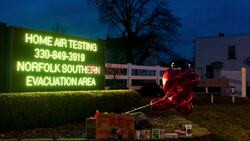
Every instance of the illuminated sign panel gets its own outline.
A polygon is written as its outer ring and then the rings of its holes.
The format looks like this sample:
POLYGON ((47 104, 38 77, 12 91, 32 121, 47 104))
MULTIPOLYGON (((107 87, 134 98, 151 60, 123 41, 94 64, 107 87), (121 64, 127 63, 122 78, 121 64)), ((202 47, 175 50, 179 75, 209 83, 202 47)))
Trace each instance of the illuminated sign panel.
POLYGON ((8 87, 9 91, 42 91, 65 90, 78 90, 101 89, 104 87, 104 77, 103 73, 104 63, 104 50, 100 41, 92 40, 88 40, 81 38, 51 33, 47 32, 43 32, 27 29, 12 27, 8 27, 8 33, 9 41, 8 45, 10 49, 9 51, 10 71, 9 85, 8 87))

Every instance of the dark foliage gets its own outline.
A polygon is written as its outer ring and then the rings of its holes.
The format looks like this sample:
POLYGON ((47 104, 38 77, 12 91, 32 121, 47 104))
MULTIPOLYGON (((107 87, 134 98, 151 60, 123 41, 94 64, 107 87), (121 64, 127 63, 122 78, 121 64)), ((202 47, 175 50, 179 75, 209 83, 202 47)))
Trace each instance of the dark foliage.
POLYGON ((164 96, 164 92, 162 88, 160 88, 160 86, 158 84, 154 83, 147 83, 149 84, 144 84, 142 88, 141 88, 139 92, 140 92, 141 96, 146 97, 153 97, 160 96, 164 96))

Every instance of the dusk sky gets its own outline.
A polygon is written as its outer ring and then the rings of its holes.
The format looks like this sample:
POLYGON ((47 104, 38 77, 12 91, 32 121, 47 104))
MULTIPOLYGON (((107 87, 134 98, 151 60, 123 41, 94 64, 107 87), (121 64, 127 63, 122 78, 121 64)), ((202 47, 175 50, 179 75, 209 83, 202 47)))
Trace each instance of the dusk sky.
MULTIPOLYGON (((98 38, 105 39, 107 34, 107 27, 99 22, 98 13, 94 5, 89 3, 88 0, 0 0, 0 22, 4 22, 9 25, 25 27, 49 31, 54 24, 61 23, 67 30, 67 34, 90 38, 94 39, 98 38)), ((179 31, 179 38, 182 40, 175 44, 173 49, 186 58, 191 59, 193 55, 192 52, 193 40, 198 37, 211 36, 216 36, 221 32, 225 33, 225 35, 250 34, 250 0, 169 0, 169 6, 175 16, 181 18, 182 26, 179 31)))

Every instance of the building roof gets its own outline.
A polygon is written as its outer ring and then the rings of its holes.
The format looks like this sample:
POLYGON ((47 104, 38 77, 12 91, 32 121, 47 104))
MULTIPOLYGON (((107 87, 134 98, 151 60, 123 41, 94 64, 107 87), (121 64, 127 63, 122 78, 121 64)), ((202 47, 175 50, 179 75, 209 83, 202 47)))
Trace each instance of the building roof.
POLYGON ((211 37, 211 39, 218 38, 229 38, 242 37, 249 37, 250 39, 250 34, 239 34, 235 35, 225 35, 221 36, 223 35, 212 36, 198 37, 194 40, 206 39, 210 39, 211 37))

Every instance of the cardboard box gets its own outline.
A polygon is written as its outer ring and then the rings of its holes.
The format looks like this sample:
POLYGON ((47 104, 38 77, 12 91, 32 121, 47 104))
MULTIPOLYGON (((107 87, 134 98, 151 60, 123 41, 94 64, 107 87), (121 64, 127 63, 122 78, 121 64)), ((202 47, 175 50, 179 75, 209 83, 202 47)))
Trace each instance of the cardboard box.
POLYGON ((117 114, 100 114, 100 115, 96 120, 94 119, 86 119, 86 126, 87 134, 87 138, 92 139, 94 136, 94 132, 95 134, 95 138, 98 140, 112 139, 121 138, 127 140, 130 138, 134 138, 134 134, 135 130, 134 125, 135 127, 135 119, 133 116, 117 114))

